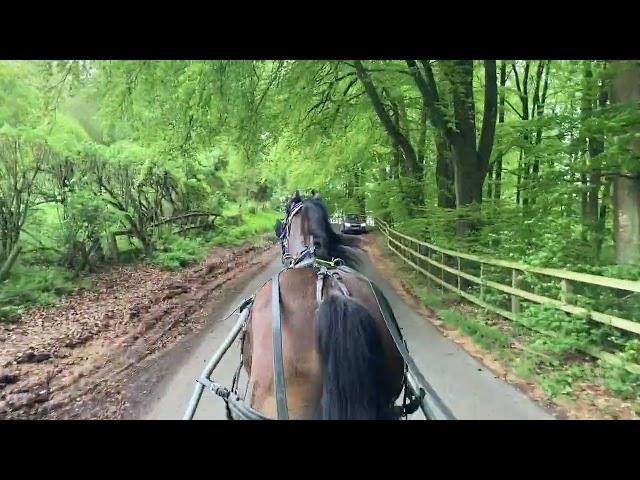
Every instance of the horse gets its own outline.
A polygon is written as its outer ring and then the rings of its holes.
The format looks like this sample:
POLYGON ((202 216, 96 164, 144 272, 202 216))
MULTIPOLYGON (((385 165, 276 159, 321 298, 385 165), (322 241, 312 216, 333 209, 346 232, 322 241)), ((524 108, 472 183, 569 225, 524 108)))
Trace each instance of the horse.
POLYGON ((244 368, 248 376, 247 402, 250 407, 268 418, 283 418, 303 420, 384 420, 397 419, 403 416, 394 405, 404 387, 406 365, 389 329, 400 331, 390 306, 380 290, 358 272, 357 240, 333 231, 325 206, 319 198, 302 199, 297 192, 286 205, 287 219, 276 223, 275 232, 283 243, 283 258, 289 262, 289 267, 278 274, 278 281, 271 280, 256 292, 242 335, 241 348, 244 368), (274 343, 276 324, 281 341, 274 343), (273 385, 279 381, 283 392, 273 385), (278 368, 278 355, 282 366, 278 368))

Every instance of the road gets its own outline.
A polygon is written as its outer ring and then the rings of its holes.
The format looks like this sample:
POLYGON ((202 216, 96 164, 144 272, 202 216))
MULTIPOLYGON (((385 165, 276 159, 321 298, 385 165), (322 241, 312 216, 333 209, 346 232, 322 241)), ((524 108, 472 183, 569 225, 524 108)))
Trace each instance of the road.
MULTIPOLYGON (((411 355, 427 380, 458 419, 473 420, 550 420, 555 418, 517 389, 498 378, 460 347, 442 335, 438 329, 418 314, 398 295, 390 284, 378 273, 366 257, 361 271, 379 286, 391 304, 408 344, 411 355)), ((224 306, 211 314, 211 320, 206 328, 198 333, 201 337, 191 345, 192 353, 185 355, 181 363, 172 366, 165 379, 149 396, 147 410, 141 413, 142 419, 181 419, 193 390, 194 382, 213 353, 222 342, 235 322, 235 316, 223 321, 219 320, 231 313, 242 300, 251 295, 281 267, 280 259, 276 258, 258 274, 233 291, 226 292, 224 306)), ((205 390, 194 419, 225 419, 224 401, 205 390)), ((236 342, 214 372, 213 380, 229 387, 239 359, 239 348, 236 342)), ((424 418, 419 411, 412 419, 424 418)), ((241 376, 241 385, 246 384, 246 376, 241 376)))

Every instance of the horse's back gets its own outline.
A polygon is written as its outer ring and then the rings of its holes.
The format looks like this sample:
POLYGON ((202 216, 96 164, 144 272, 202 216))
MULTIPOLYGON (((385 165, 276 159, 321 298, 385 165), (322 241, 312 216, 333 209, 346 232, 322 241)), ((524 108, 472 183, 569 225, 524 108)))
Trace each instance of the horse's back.
MULTIPOLYGON (((309 418, 321 394, 321 374, 316 343, 314 320, 316 306, 315 297, 315 275, 310 268, 285 270, 280 275, 280 308, 283 358, 290 418, 309 418)), ((268 282, 256 295, 247 329, 251 346, 246 355, 250 357, 250 386, 252 399, 256 401, 254 407, 266 415, 275 417, 273 374, 273 326, 272 283, 268 282)))

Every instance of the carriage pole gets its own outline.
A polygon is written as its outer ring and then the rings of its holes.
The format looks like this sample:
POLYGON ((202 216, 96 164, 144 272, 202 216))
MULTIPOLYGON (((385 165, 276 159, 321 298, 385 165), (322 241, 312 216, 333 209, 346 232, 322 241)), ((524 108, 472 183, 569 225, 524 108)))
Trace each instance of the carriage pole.
MULTIPOLYGON (((419 406, 423 414, 427 420, 435 420, 436 417, 433 411, 425 400, 425 398, 421 398, 420 401, 419 406)), ((412 390, 414 395, 418 396, 421 390, 418 385, 413 376, 410 372, 407 372, 407 386, 412 390)))
POLYGON ((204 380, 208 381, 211 374, 239 334, 250 312, 250 308, 245 308, 240 314, 238 320, 225 340, 210 360, 200 378, 196 382, 196 386, 189 404, 182 420, 192 420, 205 387, 204 382, 200 382, 200 379, 204 380))

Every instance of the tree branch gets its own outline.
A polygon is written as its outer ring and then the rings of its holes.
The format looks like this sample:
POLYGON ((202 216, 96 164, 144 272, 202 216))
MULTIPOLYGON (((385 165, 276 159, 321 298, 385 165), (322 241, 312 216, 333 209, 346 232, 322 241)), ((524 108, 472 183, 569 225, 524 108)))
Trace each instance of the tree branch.
POLYGON ((407 139, 394 123, 391 117, 385 108, 369 74, 362 64, 360 60, 356 60, 354 64, 358 77, 362 84, 373 106, 376 113, 385 129, 391 138, 394 144, 400 148, 405 156, 405 159, 411 164, 417 164, 416 155, 415 151, 407 139))
POLYGON ((426 104, 426 112, 429 119, 435 128, 439 129, 452 144, 456 139, 456 134, 448 125, 438 105, 439 99, 437 88, 431 67, 428 61, 422 60, 421 63, 425 71, 423 76, 414 60, 406 60, 410 72, 418 88, 422 95, 424 103, 426 104))
POLYGON ((509 99, 504 98, 505 103, 512 109, 514 113, 516 113, 521 120, 524 120, 524 118, 521 112, 518 111, 508 100, 509 99))

